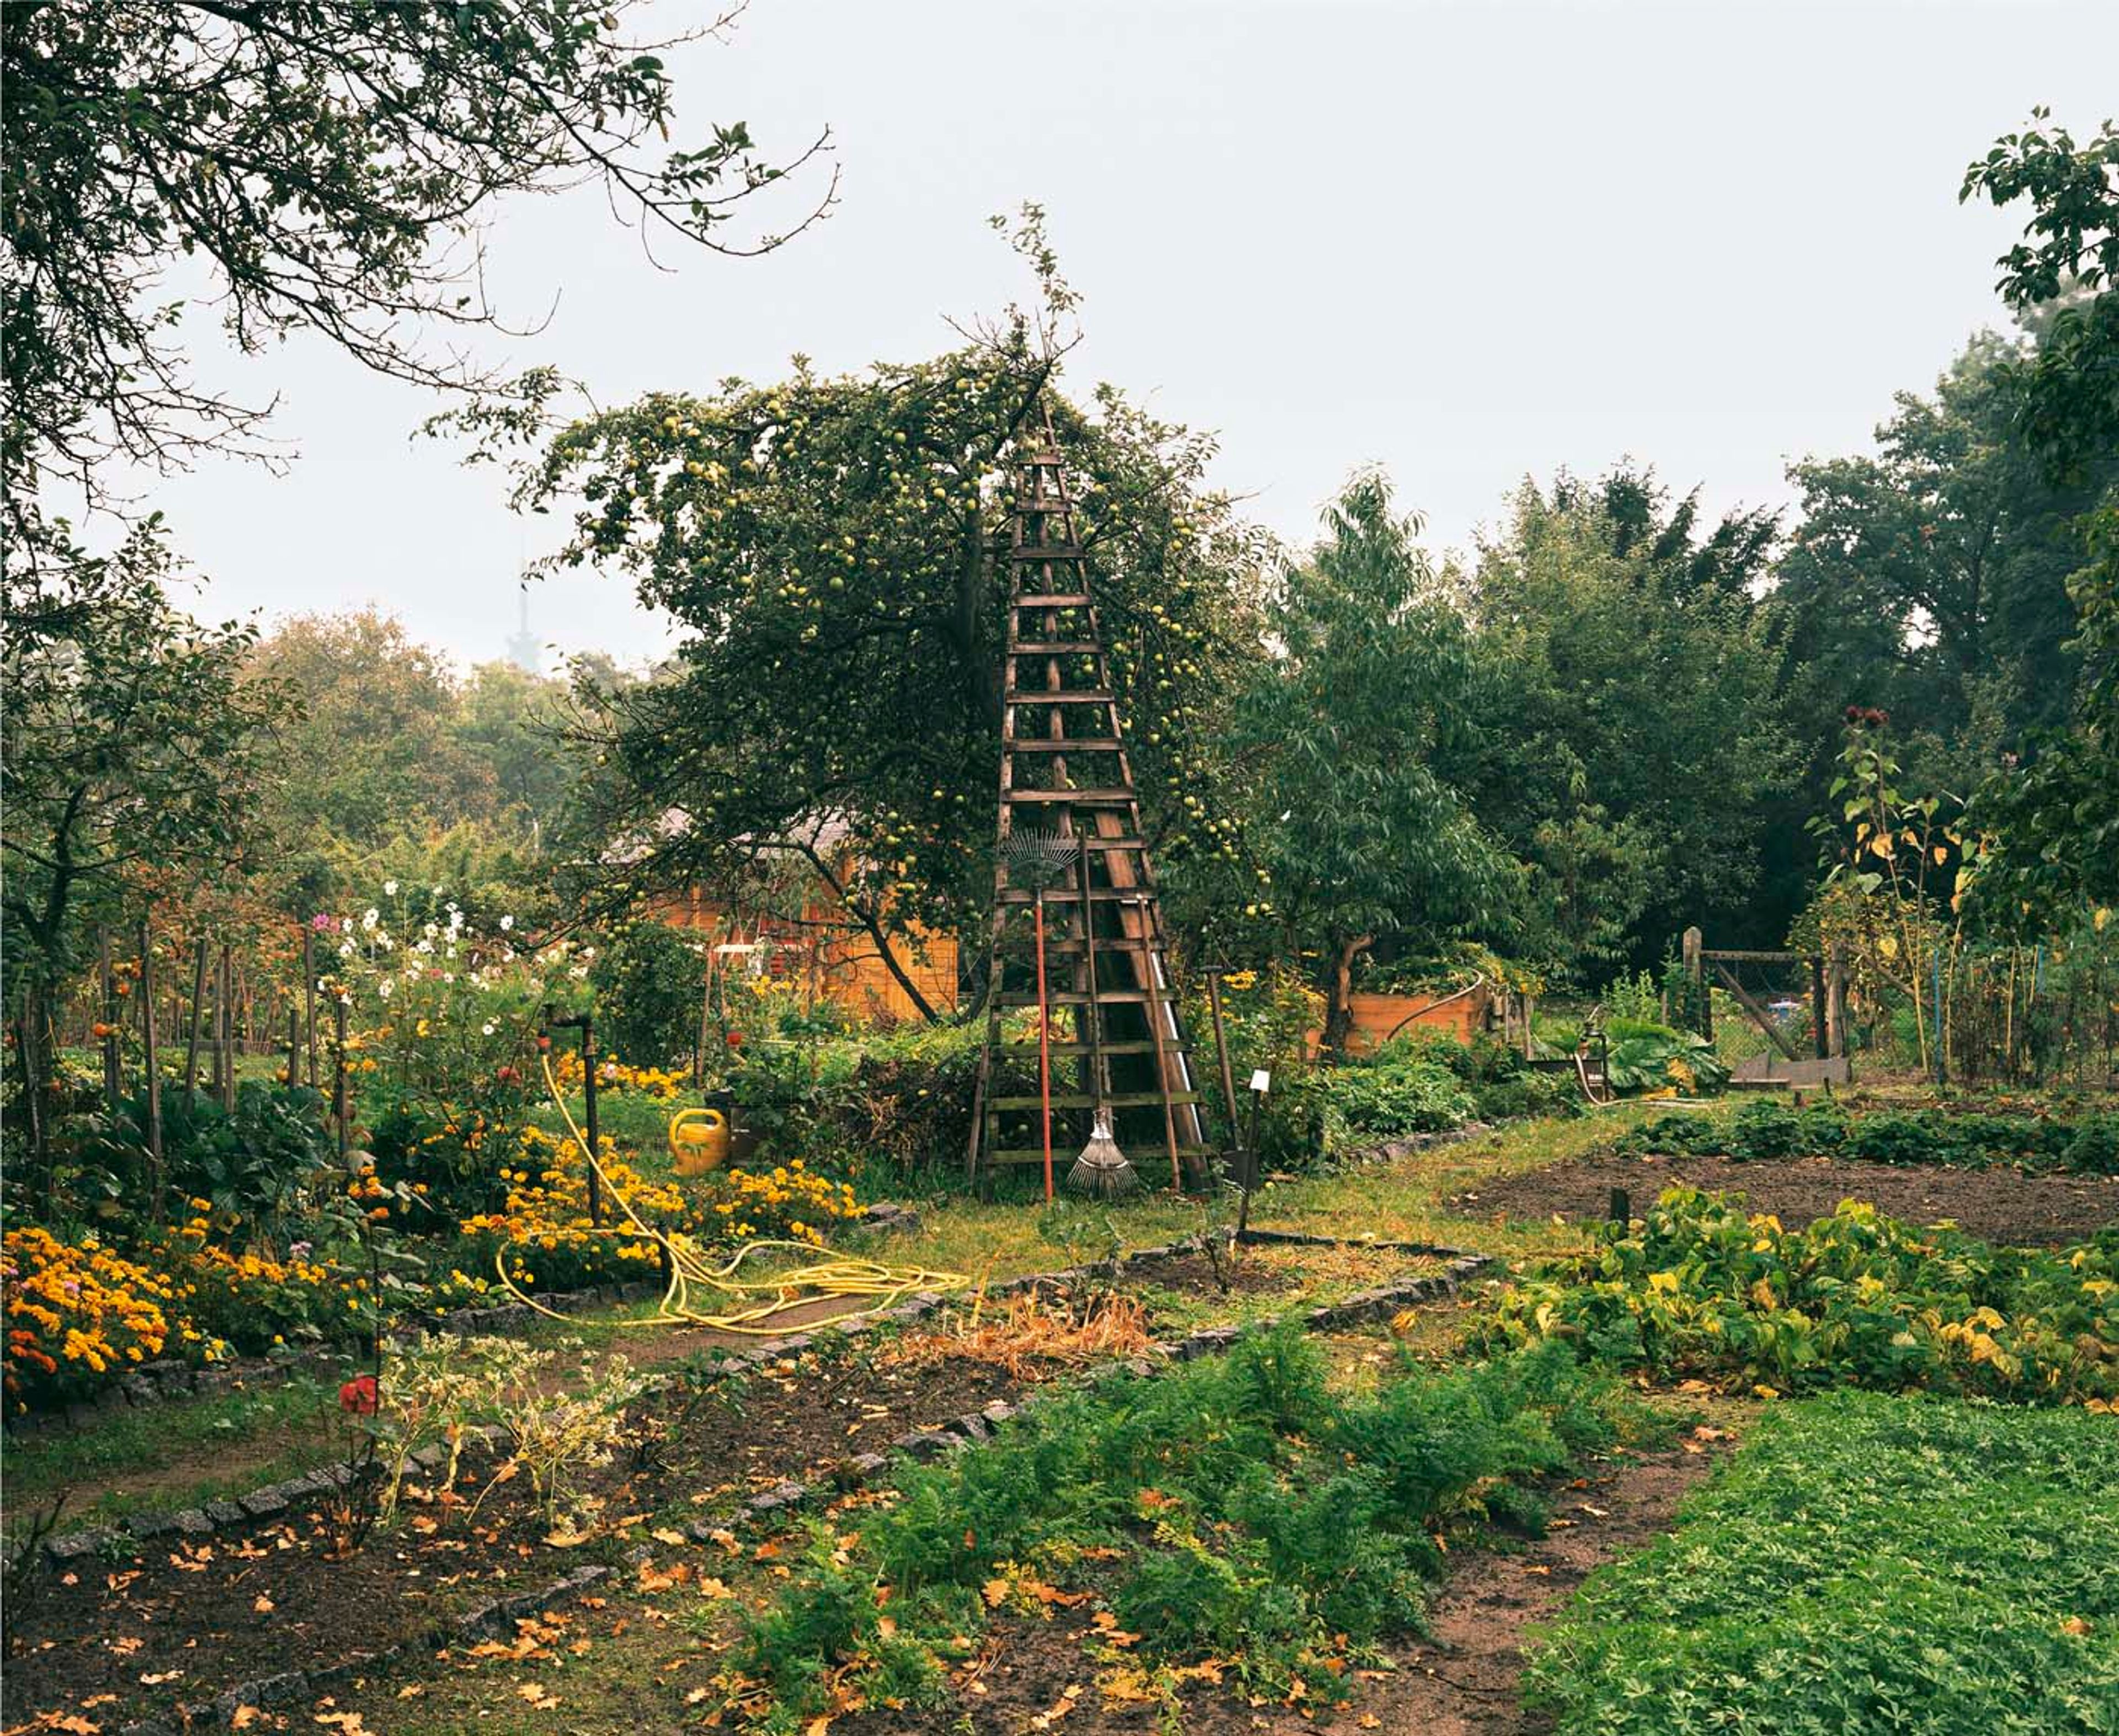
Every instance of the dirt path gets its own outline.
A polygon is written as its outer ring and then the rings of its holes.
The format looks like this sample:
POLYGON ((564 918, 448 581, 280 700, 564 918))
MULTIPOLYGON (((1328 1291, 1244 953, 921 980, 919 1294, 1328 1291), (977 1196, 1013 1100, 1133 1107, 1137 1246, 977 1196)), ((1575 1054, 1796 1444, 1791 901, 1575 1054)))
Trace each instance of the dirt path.
POLYGON ((1449 1208, 1471 1218, 1602 1219, 1614 1188, 1626 1190, 1636 1217, 1665 1188, 1675 1184, 1743 1193, 1753 1211, 1774 1214, 1792 1228, 1832 1212, 1843 1199, 1863 1200, 1890 1216, 1925 1226, 1950 1219, 1975 1236, 2013 1246, 2052 1246, 2084 1239, 2119 1219, 2119 1177, 2030 1174, 2010 1167, 1973 1169, 1941 1166, 1894 1166, 1824 1158, 1738 1162, 1724 1157, 1642 1157, 1601 1152, 1485 1185, 1451 1199, 1449 1208))
MULTIPOLYGON (((1531 1630, 1552 1619, 1593 1568, 1641 1548, 1670 1529, 1678 1501, 1705 1478, 1727 1441, 1688 1440, 1676 1451, 1631 1458, 1603 1468, 1561 1493, 1550 1535, 1513 1554, 1481 1553, 1468 1559, 1445 1585, 1430 1608, 1430 1641, 1407 1648, 1395 1672, 1366 1681, 1352 1711, 1361 1728, 1421 1733, 1421 1736, 1527 1736, 1551 1729, 1550 1719, 1525 1711, 1519 1699, 1526 1639, 1531 1630)), ((1289 1732, 1316 1725, 1287 1714, 1264 1728, 1289 1732)))

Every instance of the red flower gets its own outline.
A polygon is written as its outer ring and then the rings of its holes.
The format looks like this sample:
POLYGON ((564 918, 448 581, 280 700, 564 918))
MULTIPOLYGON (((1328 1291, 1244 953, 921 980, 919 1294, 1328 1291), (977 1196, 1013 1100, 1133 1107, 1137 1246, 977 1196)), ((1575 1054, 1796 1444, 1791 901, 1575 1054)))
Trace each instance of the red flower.
POLYGON ((378 1392, 377 1377, 373 1374, 364 1374, 347 1381, 339 1390, 339 1402, 342 1409, 352 1414, 373 1415, 378 1410, 378 1392))
POLYGON ((513 1084, 520 1082, 520 1075, 517 1070, 511 1065, 503 1065, 496 1070, 496 1081, 504 1084, 513 1084))
POLYGON ((726 1033, 725 1041, 727 1046, 732 1048, 740 1048, 744 1045, 745 1039, 742 1031, 731 1029, 726 1033))

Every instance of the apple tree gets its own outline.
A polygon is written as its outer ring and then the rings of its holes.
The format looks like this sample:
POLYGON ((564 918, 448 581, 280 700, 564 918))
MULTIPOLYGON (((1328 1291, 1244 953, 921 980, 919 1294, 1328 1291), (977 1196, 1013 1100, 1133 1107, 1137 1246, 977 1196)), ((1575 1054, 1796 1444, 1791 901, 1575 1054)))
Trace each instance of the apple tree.
POLYGON ((1260 654, 1255 585, 1262 543, 1205 480, 1212 441, 1150 415, 1107 387, 1079 406, 1054 383, 1052 354, 1018 320, 934 360, 826 378, 802 361, 772 386, 728 380, 707 393, 660 392, 566 427, 525 485, 536 510, 571 499, 574 514, 559 564, 605 564, 631 576, 642 603, 667 611, 686 631, 662 678, 624 689, 584 688, 574 729, 597 762, 582 804, 591 835, 628 843, 603 853, 599 890, 614 903, 671 884, 727 884, 791 853, 827 883, 924 1011, 897 951, 914 925, 971 935, 991 891, 1011 443, 1048 406, 1068 464, 1152 843, 1166 866, 1234 855, 1233 824, 1213 810, 1213 742, 1233 685, 1260 654))

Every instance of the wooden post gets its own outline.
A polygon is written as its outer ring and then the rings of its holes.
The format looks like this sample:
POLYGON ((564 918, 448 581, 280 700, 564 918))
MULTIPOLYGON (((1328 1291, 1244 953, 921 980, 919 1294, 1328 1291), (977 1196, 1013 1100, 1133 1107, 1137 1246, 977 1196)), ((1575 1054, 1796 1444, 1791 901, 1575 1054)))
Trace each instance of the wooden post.
POLYGON ((1520 996, 1522 1054, 1526 1060, 1534 1059, 1535 1041, 1533 1032, 1534 1014, 1537 996, 1526 990, 1520 996))
POLYGON ((1825 963, 1821 955, 1814 954, 1810 959, 1811 1011, 1815 1056, 1820 1059, 1828 1058, 1832 1052, 1829 1038, 1825 963))
POLYGON ((1713 1036, 1711 994, 1704 973, 1704 940, 1701 930, 1695 926, 1686 928, 1682 937, 1683 967, 1689 982, 1692 984, 1699 1019, 1699 1035, 1711 1042, 1713 1036))
POLYGON ((703 1088, 709 1035, 711 1031, 716 955, 713 943, 709 939, 705 954, 701 1008, 694 1050, 693 1081, 695 1090, 703 1088))
POLYGON ((1846 1026, 1847 964, 1844 947, 1835 943, 1830 949, 1826 982, 1826 1025, 1829 1034, 1829 1054, 1843 1057, 1849 1053, 1846 1026))
POLYGON ((99 931, 99 955, 102 1010, 101 1019, 104 1033, 100 1042, 106 1107, 114 1116, 118 1111, 123 1098, 122 1055, 118 1016, 118 996, 109 933, 107 929, 99 931))
POLYGON ((1206 972, 1218 1065, 1226 1107, 1228 1143, 1233 1150, 1237 1142, 1238 1111, 1220 994, 1221 970, 1211 967, 1206 972))
POLYGON ((286 1083, 290 1092, 301 1084, 300 1064, 301 1037, 300 1014, 298 1010, 290 1005, 288 1014, 287 1061, 286 1083))
POLYGON ((150 1160, 150 1222, 160 1224, 164 1216, 164 1155, 159 1053, 156 1025, 151 935, 149 917, 143 916, 139 925, 140 971, 137 986, 141 1011, 146 1135, 150 1160))
POLYGON ((316 977, 313 954, 313 928, 305 922, 303 928, 302 965, 304 974, 304 996, 307 1055, 307 1084, 313 1089, 318 1082, 318 1034, 316 1012, 316 977))
POLYGON ((237 1099, 236 1061, 234 1028, 232 945, 224 941, 221 949, 216 1000, 216 1027, 218 1033, 220 1061, 216 1070, 224 1110, 233 1111, 237 1099))
POLYGON ((342 994, 333 996, 335 1039, 333 1110, 336 1125, 338 1152, 342 1165, 350 1149, 346 1058, 346 1004, 342 994))
POLYGON ((196 943, 195 963, 191 1001, 189 1028, 183 1084, 188 1100, 196 1102, 199 1054, 202 1033, 209 943, 202 936, 196 943))
POLYGON ((585 1011, 582 1017, 582 1051, 584 1065, 585 1135, 587 1144, 586 1172, 589 1218, 593 1227, 602 1222, 601 1196, 599 1171, 600 1149, 597 1087, 597 1063, 593 1040, 591 1016, 585 1011))

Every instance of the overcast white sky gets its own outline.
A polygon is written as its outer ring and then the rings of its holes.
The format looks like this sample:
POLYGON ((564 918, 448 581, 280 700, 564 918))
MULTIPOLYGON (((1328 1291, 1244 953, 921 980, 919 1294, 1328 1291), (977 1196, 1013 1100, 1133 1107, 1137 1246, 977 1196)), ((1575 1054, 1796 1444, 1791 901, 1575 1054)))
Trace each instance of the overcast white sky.
MULTIPOLYGON (((1895 388, 1927 386, 1975 325, 2000 322, 1992 263, 2021 222, 1955 200, 1964 164, 2042 102, 2080 137, 2119 107, 2119 3, 2088 3, 1463 4, 1212 0, 755 0, 733 39, 676 58, 680 123, 747 118, 761 140, 791 147, 828 124, 844 179, 832 219, 762 261, 677 255, 658 273, 594 189, 505 207, 490 239, 489 287, 526 321, 559 297, 549 328, 507 353, 555 363, 613 404, 651 388, 704 388, 726 374, 773 378, 797 350, 832 370, 934 353, 953 341, 940 317, 995 309, 1027 285, 983 219, 1029 197, 1044 202, 1089 335, 1069 363, 1075 388, 1108 378, 1224 439, 1220 477, 1282 535, 1300 536, 1351 467, 1382 462, 1440 547, 1465 545, 1524 474, 1598 471, 1627 453, 1713 504, 1784 500, 1789 458, 1866 447, 1895 388)), ((276 429, 301 455, 285 478, 225 464, 153 486, 185 552, 211 578, 202 608, 220 617, 380 605, 466 661, 499 656, 515 622, 518 575, 553 528, 508 513, 499 478, 408 434, 437 405, 312 343, 237 368, 205 321, 193 341, 202 378, 283 395, 276 429)), ((649 654, 668 638, 616 579, 582 576, 532 588, 532 627, 557 650, 649 654)))

